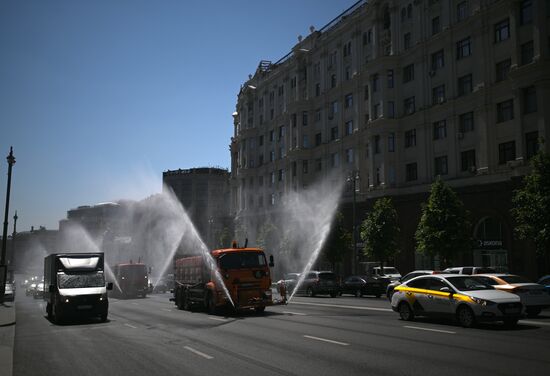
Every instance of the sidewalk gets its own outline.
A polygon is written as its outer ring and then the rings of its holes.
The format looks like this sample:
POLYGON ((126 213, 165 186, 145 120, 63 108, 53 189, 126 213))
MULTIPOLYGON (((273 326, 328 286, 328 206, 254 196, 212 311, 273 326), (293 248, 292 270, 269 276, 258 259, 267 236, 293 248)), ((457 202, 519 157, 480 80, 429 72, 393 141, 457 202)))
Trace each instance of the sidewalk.
POLYGON ((15 327, 16 315, 15 302, 6 302, 0 305, 0 370, 2 375, 11 376, 13 371, 13 354, 15 334, 15 327))

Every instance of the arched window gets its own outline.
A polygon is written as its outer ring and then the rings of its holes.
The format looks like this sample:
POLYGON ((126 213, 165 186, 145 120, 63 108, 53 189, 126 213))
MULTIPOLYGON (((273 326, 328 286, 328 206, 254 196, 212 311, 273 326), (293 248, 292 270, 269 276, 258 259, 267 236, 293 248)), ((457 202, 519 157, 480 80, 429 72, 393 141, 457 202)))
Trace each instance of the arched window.
POLYGON ((406 8, 402 8, 401 13, 401 21, 404 22, 406 18, 407 14, 407 12, 406 8))
POLYGON ((384 9, 383 18, 383 28, 385 29, 389 29, 391 24, 389 8, 387 5, 384 9))

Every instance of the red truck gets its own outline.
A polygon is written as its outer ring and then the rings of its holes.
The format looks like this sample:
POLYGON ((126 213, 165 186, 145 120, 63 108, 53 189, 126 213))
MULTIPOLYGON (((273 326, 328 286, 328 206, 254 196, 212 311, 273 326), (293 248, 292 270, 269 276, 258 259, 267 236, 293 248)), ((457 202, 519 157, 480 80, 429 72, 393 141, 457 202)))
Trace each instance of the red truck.
POLYGON ((234 243, 233 248, 213 250, 209 255, 176 257, 174 261, 174 274, 175 280, 173 300, 179 309, 190 310, 192 306, 199 305, 203 307, 210 313, 214 313, 221 307, 231 307, 237 310, 253 309, 261 314, 267 306, 286 303, 285 291, 278 291, 284 298, 277 302, 273 301, 272 296, 270 267, 273 267, 273 257, 267 262, 264 250, 257 248, 238 248, 234 243))

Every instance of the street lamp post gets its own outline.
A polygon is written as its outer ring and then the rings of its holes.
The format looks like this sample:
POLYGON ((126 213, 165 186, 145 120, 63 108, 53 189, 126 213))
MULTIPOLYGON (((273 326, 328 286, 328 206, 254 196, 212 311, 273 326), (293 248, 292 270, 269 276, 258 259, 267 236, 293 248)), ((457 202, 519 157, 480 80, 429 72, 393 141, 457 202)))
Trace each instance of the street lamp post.
POLYGON ((8 175, 6 196, 5 215, 4 221, 2 243, 2 247, 0 261, 0 266, 2 275, 0 275, 0 304, 4 301, 5 286, 7 273, 6 256, 7 239, 8 223, 9 203, 11 186, 11 180, 12 168, 15 163, 15 158, 13 155, 13 149, 14 148, 10 147, 10 152, 7 157, 8 167, 8 175))
POLYGON ((353 170, 350 174, 347 179, 348 182, 352 183, 353 194, 352 209, 352 218, 353 244, 353 248, 352 269, 354 274, 357 274, 358 264, 357 239, 356 216, 356 202, 357 182, 359 179, 359 170, 353 170))
MULTIPOLYGON (((13 228, 12 238, 11 247, 11 254, 10 258, 11 264, 11 268, 14 274, 14 272, 15 266, 13 262, 15 258, 15 244, 17 232, 16 229, 17 220, 18 220, 17 212, 16 210, 13 219, 14 219, 13 228)), ((14 276, 13 274, 11 279, 12 281, 14 280, 14 276)))

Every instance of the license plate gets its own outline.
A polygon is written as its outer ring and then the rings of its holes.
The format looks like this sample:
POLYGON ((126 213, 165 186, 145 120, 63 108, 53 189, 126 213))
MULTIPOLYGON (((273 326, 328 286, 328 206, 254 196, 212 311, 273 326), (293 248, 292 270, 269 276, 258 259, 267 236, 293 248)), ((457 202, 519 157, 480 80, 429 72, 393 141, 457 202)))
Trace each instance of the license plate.
POLYGON ((77 309, 81 310, 85 310, 93 308, 92 307, 92 305, 79 305, 78 304, 77 309))

